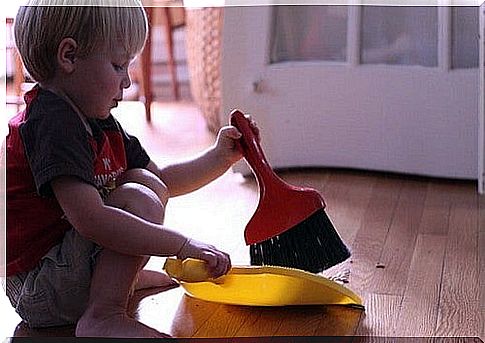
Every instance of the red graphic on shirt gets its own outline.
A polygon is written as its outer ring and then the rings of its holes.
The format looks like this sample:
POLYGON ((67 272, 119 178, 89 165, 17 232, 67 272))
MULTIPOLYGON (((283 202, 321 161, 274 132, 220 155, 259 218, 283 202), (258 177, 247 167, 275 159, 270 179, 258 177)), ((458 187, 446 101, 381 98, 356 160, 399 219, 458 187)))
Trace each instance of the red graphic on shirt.
POLYGON ((95 186, 99 189, 106 187, 110 187, 121 173, 126 170, 127 166, 126 157, 122 137, 119 132, 114 131, 104 133, 100 145, 93 139, 89 140, 95 154, 94 167, 95 186))

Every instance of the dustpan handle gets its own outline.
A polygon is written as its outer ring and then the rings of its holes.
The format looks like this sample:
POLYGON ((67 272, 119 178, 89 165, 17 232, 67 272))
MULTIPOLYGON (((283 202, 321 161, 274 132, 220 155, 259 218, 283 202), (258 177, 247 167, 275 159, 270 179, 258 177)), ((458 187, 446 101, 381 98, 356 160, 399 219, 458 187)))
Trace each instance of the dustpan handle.
POLYGON ((260 186, 269 185, 273 182, 280 180, 273 171, 266 158, 259 142, 251 127, 250 121, 241 111, 236 109, 231 112, 231 125, 235 126, 242 134, 242 136, 239 142, 239 147, 244 157, 250 166, 257 178, 260 186))

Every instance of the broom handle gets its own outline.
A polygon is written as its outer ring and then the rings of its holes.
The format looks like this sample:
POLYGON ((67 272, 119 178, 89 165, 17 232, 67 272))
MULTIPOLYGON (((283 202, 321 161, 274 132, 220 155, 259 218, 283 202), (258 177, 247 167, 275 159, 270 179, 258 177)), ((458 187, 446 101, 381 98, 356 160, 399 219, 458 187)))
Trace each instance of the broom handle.
POLYGON ((243 154, 244 157, 248 163, 250 165, 258 180, 259 185, 265 188, 272 185, 276 182, 278 183, 282 181, 273 171, 271 167, 267 161, 259 142, 251 127, 250 122, 240 110, 233 110, 231 113, 231 125, 235 126, 240 131, 242 135, 238 145, 243 154))

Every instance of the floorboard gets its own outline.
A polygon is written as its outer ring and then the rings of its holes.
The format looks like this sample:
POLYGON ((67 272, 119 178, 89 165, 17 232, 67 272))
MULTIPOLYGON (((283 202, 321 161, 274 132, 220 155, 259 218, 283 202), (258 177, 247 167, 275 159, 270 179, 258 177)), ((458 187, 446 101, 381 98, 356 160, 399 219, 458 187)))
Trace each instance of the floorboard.
POLYGON ((437 320, 438 308, 440 300, 440 292, 442 277, 443 261, 446 245, 446 237, 435 235, 419 235, 416 244, 409 272, 409 276, 403 298, 396 330, 400 334, 407 336, 430 336, 434 335, 437 320))
POLYGON ((401 190, 400 195, 384 245, 378 264, 379 268, 375 269, 373 281, 373 291, 377 293, 399 295, 403 295, 413 252, 415 247, 416 239, 423 210, 423 206, 426 193, 426 183, 422 181, 410 181, 406 180, 401 190))
POLYGON ((350 276, 350 285, 358 290, 365 290, 370 291, 375 288, 375 278, 374 274, 378 272, 377 268, 382 251, 389 231, 399 198, 400 190, 402 186, 402 181, 394 179, 384 178, 376 183, 374 188, 368 205, 352 247, 352 268, 350 276))
POLYGON ((470 336, 478 333, 481 325, 479 302, 478 233, 478 198, 474 195, 467 195, 466 190, 461 191, 452 200, 447 240, 446 253, 444 257, 443 278, 441 292, 438 323, 435 335, 446 336, 452 334, 470 336))
POLYGON ((396 332, 396 328, 399 318, 400 308, 402 300, 402 296, 395 295, 368 293, 363 293, 364 303, 366 310, 362 316, 358 327, 356 331, 356 335, 361 336, 367 336, 388 337, 401 336, 396 332))
POLYGON ((446 235, 448 231, 448 225, 451 202, 449 195, 454 185, 448 183, 444 184, 444 183, 430 181, 428 183, 427 190, 419 232, 425 234, 429 234, 446 235))

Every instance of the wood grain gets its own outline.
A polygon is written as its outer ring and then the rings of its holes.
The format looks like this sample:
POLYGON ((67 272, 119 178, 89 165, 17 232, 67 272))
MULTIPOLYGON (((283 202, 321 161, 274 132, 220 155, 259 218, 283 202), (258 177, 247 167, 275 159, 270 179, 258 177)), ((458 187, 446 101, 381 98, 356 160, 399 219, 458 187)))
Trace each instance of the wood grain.
POLYGON ((374 179, 370 179, 364 175, 357 173, 343 172, 338 174, 331 174, 330 180, 334 180, 335 184, 330 183, 328 187, 334 187, 338 190, 335 198, 327 200, 327 211, 335 227, 347 245, 351 246, 360 227, 367 207, 370 200, 375 181, 374 179))
POLYGON ((246 322, 238 330, 235 335, 237 337, 270 336, 274 336, 276 332, 282 323, 283 317, 283 313, 284 309, 280 308, 266 307, 253 308, 255 309, 248 315, 246 322))
POLYGON ((361 294, 364 297, 366 310, 364 315, 362 315, 359 325, 356 331, 356 335, 361 336, 386 336, 391 337, 396 336, 396 326, 399 320, 400 306, 403 297, 396 295, 379 294, 371 293, 361 294))
POLYGON ((281 324, 275 334, 275 336, 311 336, 315 335, 316 328, 320 325, 325 312, 325 306, 295 306, 285 309, 283 314, 281 324))
POLYGON ((446 246, 446 236, 432 235, 419 235, 416 244, 409 272, 409 276, 401 305, 399 320, 397 324, 396 330, 400 335, 411 336, 433 336, 436 327, 442 277, 443 258, 446 246))
POLYGON ((375 286, 373 282, 377 264, 379 260, 394 214, 399 198, 400 191, 402 186, 402 180, 386 178, 382 178, 375 185, 361 223, 359 231, 357 233, 352 249, 350 282, 350 286, 357 290, 364 290, 371 291, 375 286))
POLYGON ((242 306, 221 305, 217 309, 210 317, 195 333, 192 337, 200 338, 223 337, 234 337, 237 331, 244 325, 250 314, 254 309, 250 307, 242 306))
POLYGON ((400 295, 404 293, 406 282, 422 214, 424 201, 426 193, 426 183, 421 181, 406 180, 401 189, 400 195, 383 248, 378 264, 383 267, 375 270, 372 281, 373 285, 372 291, 378 293, 400 295))
POLYGON ((478 201, 475 193, 470 193, 471 189, 457 188, 457 193, 453 195, 447 240, 446 253, 444 258, 443 277, 436 335, 445 336, 454 335, 469 336, 478 335, 480 323, 478 264, 478 201))
POLYGON ((363 310, 339 306, 328 306, 319 325, 316 329, 314 334, 318 336, 351 336, 356 334, 357 327, 361 319, 365 314, 363 310))
POLYGON ((428 181, 427 190, 419 232, 425 234, 429 234, 446 235, 448 230, 449 213, 451 204, 450 195, 453 189, 453 184, 449 182, 428 181))
POLYGON ((140 301, 137 310, 137 316, 140 321, 145 324, 155 328, 160 331, 178 337, 192 337, 211 317, 221 305, 215 303, 211 303, 189 297, 185 295, 182 287, 165 292, 161 292, 145 298, 140 301))

